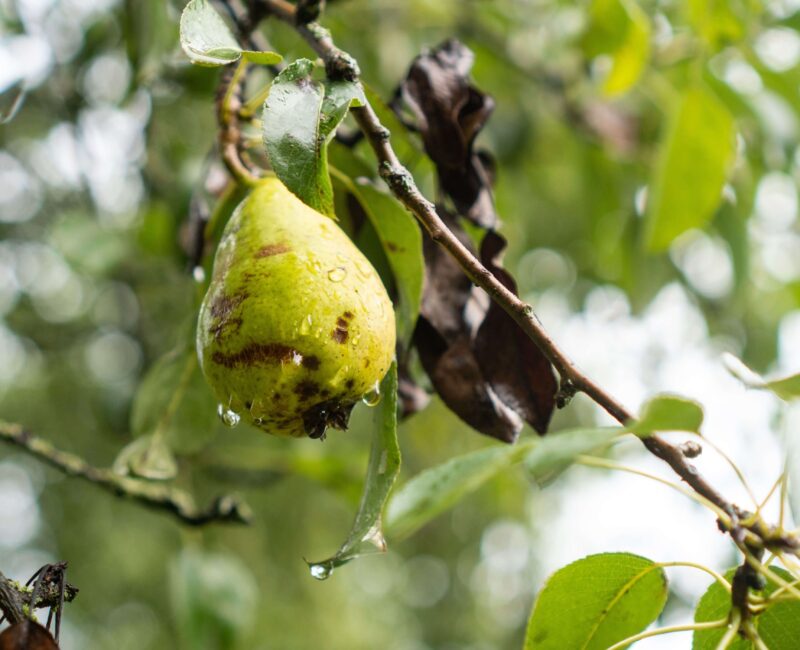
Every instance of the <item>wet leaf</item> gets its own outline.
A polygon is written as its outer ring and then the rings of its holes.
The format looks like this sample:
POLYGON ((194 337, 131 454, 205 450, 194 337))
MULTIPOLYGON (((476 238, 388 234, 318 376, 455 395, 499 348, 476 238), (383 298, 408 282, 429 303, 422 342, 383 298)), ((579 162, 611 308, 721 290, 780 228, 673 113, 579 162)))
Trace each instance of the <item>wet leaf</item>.
POLYGON ((194 64, 208 66, 220 66, 232 63, 244 56, 253 63, 272 64, 279 62, 283 57, 274 52, 264 52, 244 51, 239 44, 222 18, 207 0, 190 0, 182 12, 180 23, 180 40, 183 50, 194 64))
POLYGON ((435 163, 442 188, 452 199, 460 214, 483 227, 492 227, 498 223, 491 192, 491 185, 485 165, 473 148, 475 138, 490 116, 494 107, 493 99, 470 84, 468 76, 475 56, 466 46, 455 40, 449 40, 435 48, 417 57, 413 62, 401 87, 402 98, 415 118, 417 127, 422 136, 426 153, 435 163))
POLYGON ((668 592, 666 575, 663 569, 647 558, 628 553, 604 553, 586 557, 559 570, 549 578, 536 600, 526 632, 525 650, 562 650, 566 648, 582 648, 586 650, 603 650, 624 639, 643 630, 658 617, 666 602, 668 592))
POLYGON ((363 105, 365 100, 358 84, 347 81, 328 82, 325 86, 312 78, 313 62, 307 59, 300 59, 287 66, 274 81, 263 109, 263 138, 272 168, 280 180, 307 205, 331 217, 335 216, 332 187, 328 171, 327 146, 351 105, 363 105))
POLYGON ((521 445, 516 447, 491 447, 453 458, 437 466, 427 469, 413 477, 396 491, 387 507, 386 528, 392 536, 406 536, 412 533, 499 474, 518 461, 529 447, 521 445))
MULTIPOLYGON (((474 344, 475 354, 483 374, 500 400, 518 414, 539 433, 546 433, 554 407, 558 384, 551 364, 537 346, 496 302, 491 301, 486 315, 478 330, 474 344)), ((504 286, 516 294, 516 283, 510 273, 500 266, 500 256, 506 245, 505 239, 495 232, 488 231, 481 244, 481 261, 504 286)))
POLYGON ((666 249, 677 236, 692 228, 702 228, 708 223, 720 202, 722 190, 735 153, 735 123, 729 111, 710 90, 698 85, 688 88, 677 103, 669 118, 660 146, 659 158, 651 185, 646 220, 646 237, 648 248, 658 251, 666 249))
POLYGON ((362 555, 386 551, 386 544, 382 530, 382 512, 400 469, 401 456, 397 436, 397 371, 394 363, 380 385, 382 398, 374 411, 372 443, 366 476, 358 511, 347 538, 335 555, 322 561, 308 562, 313 578, 322 579, 329 577, 334 569, 362 555))
POLYGON ((25 619, 9 627, 0 634, 0 650, 58 650, 58 646, 49 631, 40 624, 29 619, 25 619))

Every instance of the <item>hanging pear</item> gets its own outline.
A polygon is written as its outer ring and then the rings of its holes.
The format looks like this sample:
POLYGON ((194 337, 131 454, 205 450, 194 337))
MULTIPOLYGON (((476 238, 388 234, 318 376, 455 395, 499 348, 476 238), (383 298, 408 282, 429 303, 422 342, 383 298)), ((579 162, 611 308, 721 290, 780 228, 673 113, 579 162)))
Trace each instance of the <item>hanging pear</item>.
POLYGON ((324 437, 327 426, 345 430, 354 403, 373 393, 390 366, 395 346, 395 321, 391 302, 375 269, 334 221, 304 204, 274 176, 261 181, 236 209, 226 227, 216 253, 211 282, 200 308, 196 343, 202 371, 225 412, 236 415, 272 435, 324 437))

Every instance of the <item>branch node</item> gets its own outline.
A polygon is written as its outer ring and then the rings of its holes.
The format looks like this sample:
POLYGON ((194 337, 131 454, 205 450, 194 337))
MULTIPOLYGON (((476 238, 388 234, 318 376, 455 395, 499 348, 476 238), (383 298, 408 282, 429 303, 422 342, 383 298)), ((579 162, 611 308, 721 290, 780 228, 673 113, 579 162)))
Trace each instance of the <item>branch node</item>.
POLYGON ((578 388, 570 378, 561 378, 560 386, 555 398, 557 408, 562 409, 567 406, 578 391, 578 388))
POLYGON ((342 80, 356 82, 360 74, 360 69, 355 59, 347 53, 337 48, 333 48, 325 55, 325 68, 328 78, 335 81, 342 80))
POLYGON ((318 19, 324 8, 325 0, 298 0, 296 7, 295 22, 298 26, 306 25, 318 19))
POLYGON ((692 440, 688 440, 680 444, 679 448, 684 457, 691 459, 695 458, 701 455, 703 450, 702 446, 696 441, 692 440))

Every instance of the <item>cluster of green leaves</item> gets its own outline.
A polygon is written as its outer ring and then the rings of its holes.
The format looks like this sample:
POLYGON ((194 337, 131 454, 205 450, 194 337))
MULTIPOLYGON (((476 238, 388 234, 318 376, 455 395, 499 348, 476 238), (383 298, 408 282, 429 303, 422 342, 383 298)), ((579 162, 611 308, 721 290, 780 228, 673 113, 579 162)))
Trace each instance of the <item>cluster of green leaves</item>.
POLYGON ((554 650, 564 648, 584 648, 588 650, 620 650, 628 647, 635 641, 662 633, 693 630, 692 649, 697 650, 713 650, 720 647, 742 649, 767 646, 770 650, 789 650, 795 647, 800 636, 800 601, 788 594, 785 585, 793 581, 791 574, 779 567, 771 567, 776 579, 766 581, 761 608, 750 623, 763 645, 755 647, 752 637, 739 638, 736 626, 741 618, 732 612, 730 582, 736 570, 727 571, 724 582, 714 581, 699 601, 695 615, 695 624, 644 632, 661 614, 668 600, 667 576, 662 565, 646 558, 627 553, 604 553, 583 558, 561 569, 550 577, 540 592, 529 621, 524 650, 554 650), (720 646, 723 638, 727 638, 727 644, 720 646))

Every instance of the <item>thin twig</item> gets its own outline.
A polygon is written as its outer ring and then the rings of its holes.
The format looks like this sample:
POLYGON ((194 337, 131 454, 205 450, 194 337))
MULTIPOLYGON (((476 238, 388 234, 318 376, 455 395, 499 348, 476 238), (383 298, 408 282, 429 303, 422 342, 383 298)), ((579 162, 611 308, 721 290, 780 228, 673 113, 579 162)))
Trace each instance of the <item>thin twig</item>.
MULTIPOLYGON (((8 578, 0 571, 0 611, 11 624, 18 622, 29 616, 30 606, 33 589, 8 578)), ((63 591, 57 583, 46 581, 38 594, 33 609, 50 608, 63 606, 63 602, 72 602, 76 596, 79 590, 72 584, 65 582, 63 591)))
POLYGON ((108 469, 94 467, 77 455, 59 450, 46 440, 35 436, 18 424, 0 421, 0 438, 21 448, 68 475, 81 478, 107 490, 118 496, 136 501, 150 507, 169 512, 186 524, 197 526, 213 522, 251 523, 252 514, 248 505, 235 496, 227 495, 219 497, 205 508, 199 508, 188 493, 170 486, 119 475, 108 469))
MULTIPOLYGON (((501 283, 458 239, 439 216, 433 203, 426 199, 417 187, 411 174, 400 162, 390 143, 390 132, 381 123, 371 105, 367 103, 362 107, 352 107, 351 112, 370 144, 379 162, 379 173, 395 196, 420 222, 434 241, 448 251, 469 278, 506 311, 538 346, 559 373, 562 384, 583 392, 619 422, 626 425, 635 416, 598 384, 582 372, 558 346, 537 318, 532 306, 521 300, 501 283)), ((336 46, 328 31, 316 23, 297 24, 294 5, 284 0, 261 0, 261 4, 273 15, 292 26, 323 60, 329 77, 358 81, 359 72, 356 60, 336 46)), ((697 493, 726 513, 734 520, 740 519, 741 511, 713 487, 686 458, 680 448, 655 435, 642 439, 643 444, 653 454, 664 461, 697 493)), ((799 541, 790 536, 776 534, 773 528, 770 542, 797 551, 799 541)), ((746 527, 761 534, 769 528, 759 519, 746 527)))

